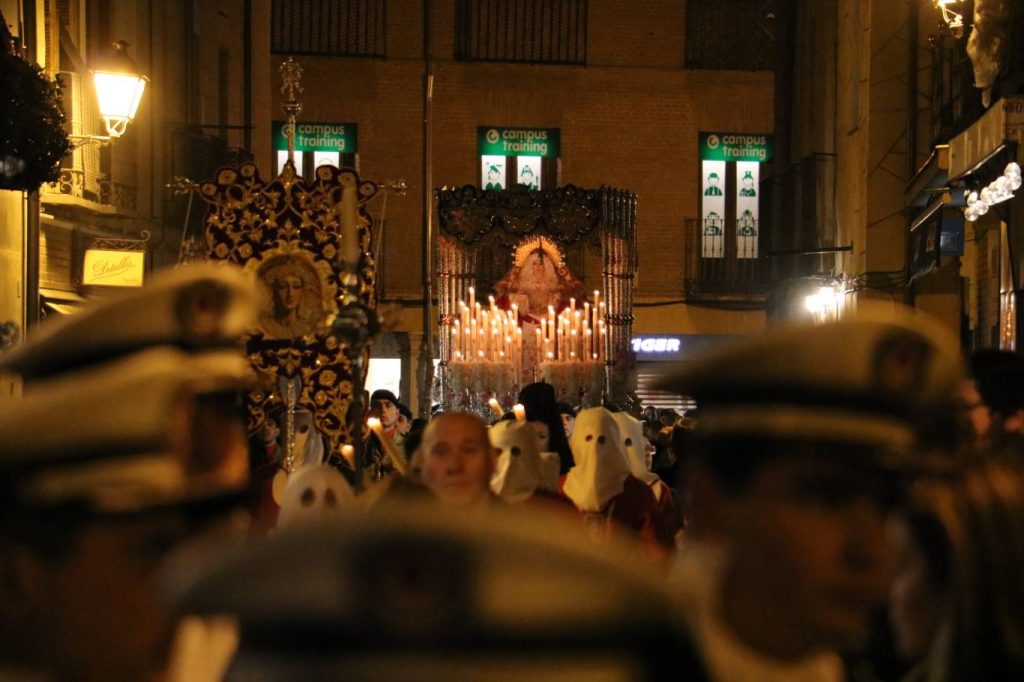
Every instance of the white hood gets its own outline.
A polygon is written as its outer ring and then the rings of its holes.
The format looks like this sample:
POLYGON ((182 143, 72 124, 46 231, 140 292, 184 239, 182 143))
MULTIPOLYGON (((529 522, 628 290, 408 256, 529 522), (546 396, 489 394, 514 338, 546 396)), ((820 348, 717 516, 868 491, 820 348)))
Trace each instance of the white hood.
POLYGON ((646 461, 646 438, 643 432, 643 424, 627 413, 619 412, 612 415, 618 425, 622 438, 622 445, 632 475, 650 485, 660 481, 659 477, 647 468, 646 461))
POLYGON ((493 492, 508 502, 515 503, 523 502, 531 496, 538 487, 542 487, 544 483, 544 473, 535 431, 526 422, 512 421, 499 421, 489 429, 489 436, 492 446, 498 450, 495 472, 491 480, 491 488, 493 492))
POLYGON ((332 466, 324 464, 304 465, 290 476, 282 497, 278 523, 279 528, 302 523, 338 519, 348 515, 355 504, 355 495, 344 476, 332 466))
POLYGON ((601 511, 611 499, 622 492, 625 479, 631 474, 622 449, 623 439, 613 415, 603 408, 597 407, 581 411, 577 418, 570 445, 576 465, 567 474, 564 491, 580 510, 593 513, 601 511))

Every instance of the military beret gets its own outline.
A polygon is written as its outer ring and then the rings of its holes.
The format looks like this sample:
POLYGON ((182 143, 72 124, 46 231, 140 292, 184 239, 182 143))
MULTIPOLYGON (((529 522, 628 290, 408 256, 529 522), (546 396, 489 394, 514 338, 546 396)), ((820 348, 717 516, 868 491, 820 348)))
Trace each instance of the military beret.
POLYGON ((774 328, 761 337, 737 343, 721 351, 686 364, 660 382, 660 388, 695 398, 701 411, 695 432, 701 438, 749 436, 767 439, 829 441, 904 451, 915 449, 921 428, 928 423, 928 417, 948 403, 963 377, 958 340, 935 320, 904 306, 859 304, 857 311, 836 322, 820 325, 806 323, 774 328))
POLYGON ((0 368, 16 372, 29 381, 116 358, 150 346, 171 345, 190 350, 217 347, 237 347, 243 335, 255 322, 257 296, 253 279, 234 266, 202 263, 158 271, 145 286, 95 301, 79 314, 43 323, 26 342, 0 358, 0 368))

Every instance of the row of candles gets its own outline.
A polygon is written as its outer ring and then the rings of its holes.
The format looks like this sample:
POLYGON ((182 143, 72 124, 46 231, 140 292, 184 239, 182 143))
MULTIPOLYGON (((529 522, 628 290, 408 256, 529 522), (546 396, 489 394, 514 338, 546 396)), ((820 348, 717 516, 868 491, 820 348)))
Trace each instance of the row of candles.
MULTIPOLYGON (((494 297, 490 295, 487 308, 476 301, 475 288, 469 287, 469 305, 462 301, 457 302, 459 313, 451 327, 453 360, 457 362, 510 362, 517 377, 521 373, 523 341, 522 330, 519 326, 519 310, 516 304, 511 304, 511 310, 505 311, 496 306, 494 297)), ((600 292, 595 289, 593 305, 588 300, 579 308, 575 298, 571 298, 568 307, 556 314, 555 308, 551 306, 535 328, 535 341, 539 361, 601 361, 605 360, 607 331, 605 322, 606 304, 600 300, 600 292)))
POLYGON ((547 316, 541 319, 541 323, 535 330, 539 359, 543 361, 575 362, 604 361, 606 353, 607 330, 605 321, 606 303, 600 300, 600 292, 594 290, 594 304, 585 301, 582 308, 577 308, 576 300, 571 298, 569 306, 556 315, 554 307, 549 305, 547 316))

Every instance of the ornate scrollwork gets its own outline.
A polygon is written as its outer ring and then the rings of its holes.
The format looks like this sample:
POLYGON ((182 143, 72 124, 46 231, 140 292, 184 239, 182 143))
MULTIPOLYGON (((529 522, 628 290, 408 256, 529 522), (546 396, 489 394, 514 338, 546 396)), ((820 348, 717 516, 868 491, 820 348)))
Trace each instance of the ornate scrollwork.
POLYGON ((440 228, 449 235, 468 245, 478 244, 493 233, 503 233, 518 239, 539 231, 561 244, 575 244, 592 232, 599 226, 600 206, 599 190, 588 190, 569 185, 550 190, 531 190, 524 186, 498 191, 467 185, 460 188, 444 189, 435 192, 440 228))
POLYGON ((140 238, 114 238, 102 237, 92 240, 88 246, 92 249, 134 251, 146 251, 151 234, 146 230, 142 230, 139 234, 140 238))
POLYGON ((199 184, 198 193, 210 206, 205 221, 206 250, 212 260, 230 261, 254 272, 265 286, 260 325, 247 336, 247 353, 260 381, 249 397, 249 431, 257 432, 272 412, 285 406, 286 397, 279 394, 280 379, 300 379, 294 407, 312 411, 314 425, 326 437, 330 452, 336 454, 351 439, 347 419, 355 382, 353 362, 331 327, 339 312, 339 300, 348 289, 343 286, 341 261, 343 230, 339 208, 345 186, 356 185, 359 202, 357 231, 360 255, 356 287, 359 303, 369 309, 376 307, 375 281, 376 267, 369 250, 374 221, 364 206, 379 190, 375 183, 361 180, 356 170, 320 166, 313 181, 306 183, 289 164, 280 176, 269 182, 263 180, 254 164, 220 169, 214 181, 199 184))

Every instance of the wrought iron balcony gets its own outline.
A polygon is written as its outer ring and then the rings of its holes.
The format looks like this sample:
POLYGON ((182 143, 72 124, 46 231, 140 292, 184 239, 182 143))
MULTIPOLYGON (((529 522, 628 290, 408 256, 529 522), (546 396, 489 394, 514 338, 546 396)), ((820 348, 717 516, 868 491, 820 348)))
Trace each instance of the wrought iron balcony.
POLYGON ((769 288, 768 263, 757 252, 756 241, 744 237, 758 234, 760 227, 757 220, 709 219, 690 218, 685 220, 685 246, 686 268, 685 293, 687 300, 696 302, 741 305, 762 304, 769 288))

